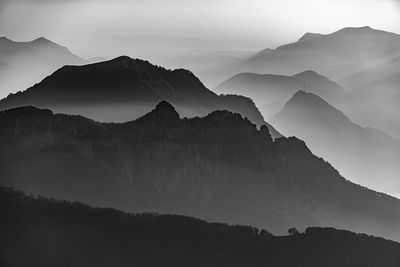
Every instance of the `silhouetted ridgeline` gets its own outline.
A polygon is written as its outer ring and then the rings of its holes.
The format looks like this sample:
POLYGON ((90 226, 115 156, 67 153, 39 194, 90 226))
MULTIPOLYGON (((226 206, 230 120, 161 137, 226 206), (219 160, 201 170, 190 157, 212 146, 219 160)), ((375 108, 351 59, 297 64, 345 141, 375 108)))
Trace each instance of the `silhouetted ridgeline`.
POLYGON ((202 118, 181 119, 175 108, 165 101, 160 103, 152 111, 137 120, 124 123, 99 123, 80 116, 69 116, 31 107, 23 107, 0 112, 0 184, 47 196, 80 201, 93 205, 113 207, 129 211, 157 211, 165 213, 182 214, 217 221, 239 224, 246 224, 268 229, 275 233, 283 233, 294 226, 301 230, 310 226, 333 226, 400 240, 400 200, 375 192, 346 181, 331 165, 313 155, 302 141, 295 138, 280 138, 272 140, 267 127, 263 126, 260 130, 248 120, 237 114, 226 111, 215 111, 202 118))
POLYGON ((203 116, 214 110, 225 109, 240 113, 259 126, 267 124, 274 138, 282 136, 274 128, 266 123, 251 99, 236 95, 225 95, 219 96, 205 87, 199 79, 190 71, 183 69, 170 70, 154 65, 147 61, 122 56, 112 60, 81 66, 65 66, 55 72, 36 85, 24 91, 12 94, 0 101, 0 109, 4 109, 27 105, 32 105, 43 108, 49 108, 55 111, 70 114, 80 114, 96 120, 118 122, 128 121, 141 116, 152 109, 159 101, 166 100, 173 104, 182 117, 203 116))
POLYGON ((81 204, 58 200, 50 200, 43 198, 33 198, 0 186, 0 208, 2 215, 0 222, 0 265, 6 267, 45 266, 150 266, 267 266, 352 267, 357 266, 370 267, 396 267, 400 265, 400 244, 375 237, 327 228, 308 228, 305 232, 281 237, 274 236, 264 230, 246 226, 233 226, 217 223, 210 223, 189 217, 169 215, 143 214, 130 214, 115 210, 94 208, 81 204))

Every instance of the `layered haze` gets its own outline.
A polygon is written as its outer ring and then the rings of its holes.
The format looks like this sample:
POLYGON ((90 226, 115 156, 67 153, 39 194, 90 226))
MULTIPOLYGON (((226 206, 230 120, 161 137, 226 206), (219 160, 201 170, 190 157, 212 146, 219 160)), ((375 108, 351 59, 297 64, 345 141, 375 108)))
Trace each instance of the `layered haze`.
POLYGON ((332 227, 400 241, 400 0, 251 0, 0 0, 0 200, 0 204, 9 216, 1 225, 7 236, 0 244, 0 266, 53 266, 61 260, 65 266, 82 258, 81 266, 141 263, 150 267, 179 263, 216 266, 288 266, 305 261, 303 266, 378 266, 397 266, 399 244, 358 234, 319 227, 332 227), (91 208, 66 201, 79 202, 107 209, 91 208), (349 257, 352 245, 359 254, 349 257), (157 212, 176 215, 160 216, 148 213, 157 212), (230 226, 218 223, 238 224, 251 226, 230 226), (93 252, 100 252, 104 259, 94 256, 93 252), (123 212, 139 212, 145 214, 136 215, 123 212), (27 254, 26 260, 17 255, 27 254), (195 261, 198 256, 207 260, 195 261))
POLYGON ((16 41, 29 41, 43 36, 68 47, 74 53, 85 59, 100 56, 111 58, 124 54, 134 57, 147 59, 157 64, 172 68, 183 67, 190 69, 209 87, 213 87, 236 73, 228 69, 233 65, 231 60, 237 58, 238 53, 247 59, 253 54, 267 47, 272 48, 291 42, 307 32, 314 32, 326 34, 348 26, 368 26, 393 32, 400 32, 400 8, 394 0, 312 1, 283 0, 278 4, 274 1, 217 0, 195 1, 174 0, 170 1, 156 0, 147 1, 139 0, 132 1, 122 0, 113 1, 75 0, 64 1, 56 0, 2 0, 0 6, 0 34, 16 41), (199 54, 209 58, 205 64, 201 64, 196 60, 199 54), (223 60, 228 56, 230 61, 223 60))

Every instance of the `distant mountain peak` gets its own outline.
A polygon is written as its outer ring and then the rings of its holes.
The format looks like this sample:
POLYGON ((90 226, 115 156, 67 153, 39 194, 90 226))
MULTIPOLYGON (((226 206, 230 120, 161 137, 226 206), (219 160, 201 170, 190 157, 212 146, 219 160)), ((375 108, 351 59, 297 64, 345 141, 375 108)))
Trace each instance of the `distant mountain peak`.
POLYGON ((321 75, 316 72, 312 70, 308 70, 301 72, 295 75, 308 75, 323 76, 321 75))
POLYGON ((318 80, 331 81, 327 77, 320 74, 312 70, 308 70, 301 72, 294 75, 292 77, 300 79, 310 80, 313 81, 318 80))
POLYGON ((40 37, 32 41, 33 42, 40 43, 38 42, 43 43, 54 43, 49 40, 43 37, 40 37))
POLYGON ((317 103, 327 105, 331 105, 314 93, 308 92, 305 90, 298 90, 287 103, 297 103, 301 102, 304 103, 312 103, 316 104, 317 103))
POLYGON ((298 41, 299 42, 308 41, 318 37, 322 36, 322 34, 316 33, 315 33, 308 32, 304 34, 298 41))
POLYGON ((344 116, 345 116, 342 112, 338 110, 319 96, 313 93, 309 92, 305 90, 298 90, 289 100, 286 104, 285 103, 284 109, 286 108, 295 107, 295 111, 299 107, 305 108, 309 110, 313 110, 314 109, 318 110, 322 112, 323 110, 328 112, 331 113, 339 113, 344 116))
POLYGON ((370 35, 375 37, 379 36, 382 38, 388 38, 389 36, 394 37, 398 37, 399 35, 394 33, 376 29, 372 28, 369 26, 364 26, 360 27, 347 27, 339 30, 329 35, 339 35, 341 34, 348 35, 356 37, 359 35, 370 35))
MULTIPOLYGON (((297 120, 309 121, 315 123, 327 124, 335 122, 336 123, 346 123, 344 125, 360 128, 357 125, 353 124, 345 114, 327 102, 321 97, 313 93, 303 90, 299 90, 293 95, 285 105, 283 109, 275 116, 273 121, 278 125, 282 125, 280 120, 286 120, 288 117, 296 121, 297 120)), ((304 138, 302 135, 299 136, 304 138)), ((288 123, 287 121, 284 123, 288 123)))

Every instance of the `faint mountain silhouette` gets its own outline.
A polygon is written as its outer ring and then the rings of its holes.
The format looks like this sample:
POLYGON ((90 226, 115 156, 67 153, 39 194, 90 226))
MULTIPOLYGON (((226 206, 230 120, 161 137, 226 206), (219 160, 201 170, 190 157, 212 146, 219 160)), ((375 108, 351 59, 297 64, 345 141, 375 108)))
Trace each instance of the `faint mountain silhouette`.
POLYGON ((400 140, 394 138, 382 133, 380 134, 375 130, 373 135, 368 129, 363 128, 349 120, 347 116, 315 94, 309 93, 302 91, 298 91, 285 105, 283 109, 276 115, 272 121, 282 133, 289 136, 294 135, 304 140, 313 152, 327 160, 347 178, 353 181, 373 188, 377 190, 389 193, 396 193, 400 191, 400 183, 397 178, 400 176, 400 168, 398 164, 400 161, 400 140))
POLYGON ((305 87, 310 91, 322 96, 332 102, 340 106, 347 106, 350 101, 350 96, 340 85, 313 71, 309 70, 290 76, 267 74, 245 73, 238 74, 232 77, 215 88, 214 91, 222 93, 229 93, 242 94, 254 99, 256 103, 263 115, 267 120, 273 117, 279 110, 291 97, 300 88, 305 87))
POLYGON ((281 46, 272 51, 267 50, 265 53, 260 53, 249 60, 246 65, 249 71, 276 73, 291 75, 289 74, 300 72, 306 69, 313 69, 335 80, 340 79, 374 65, 394 58, 400 55, 400 36, 393 33, 377 30, 367 27, 354 28, 348 27, 330 34, 306 34, 296 42, 281 46))
POLYGON ((5 37, 1 37, 0 40, 0 96, 4 96, 9 93, 24 89, 39 81, 57 69, 67 64, 83 64, 84 60, 73 54, 66 48, 42 37, 29 42, 19 42, 13 41, 5 37), (2 62, 6 63, 6 67, 1 63, 2 62))

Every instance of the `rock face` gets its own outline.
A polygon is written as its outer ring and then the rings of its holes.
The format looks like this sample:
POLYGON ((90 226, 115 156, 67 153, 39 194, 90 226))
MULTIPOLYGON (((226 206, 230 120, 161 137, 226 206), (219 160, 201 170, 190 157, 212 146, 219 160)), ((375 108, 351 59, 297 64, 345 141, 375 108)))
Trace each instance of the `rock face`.
POLYGON ((267 231, 248 226, 230 225, 219 223, 210 223, 190 217, 172 215, 142 214, 130 214, 110 209, 95 209, 79 203, 72 203, 62 200, 36 199, 0 186, 0 208, 3 217, 0 223, 0 251, 5 252, 1 254, 0 261, 3 266, 18 267, 33 266, 72 266, 98 267, 107 266, 206 266, 214 267, 227 266, 237 267, 252 266, 272 266, 347 267, 361 266, 366 267, 398 267, 400 263, 400 244, 380 238, 329 228, 309 228, 302 234, 293 229, 288 236, 274 236, 267 231), (24 257, 20 256, 23 251, 24 257))
POLYGON ((47 196, 60 197, 102 206, 109 206, 132 211, 156 211, 182 214, 231 223, 249 224, 266 228, 276 233, 282 233, 292 226, 302 229, 309 226, 333 226, 399 239, 400 200, 363 188, 344 179, 331 165, 313 155, 302 141, 295 138, 278 138, 273 141, 266 126, 258 130, 256 126, 240 115, 227 111, 215 111, 202 118, 181 119, 173 106, 166 102, 161 102, 151 112, 136 120, 125 123, 100 123, 78 116, 69 116, 29 107, 8 110, 0 112, 0 184, 47 196))
MULTIPOLYGON (((259 126, 267 124, 251 99, 236 95, 227 95, 219 96, 207 89, 195 75, 189 71, 184 69, 168 70, 145 61, 122 56, 112 60, 83 66, 65 66, 32 87, 25 91, 10 95, 6 98, 0 101, 0 109, 4 109, 26 105, 32 105, 43 108, 49 108, 55 111, 70 114, 81 114, 96 120, 105 121, 121 122, 137 118, 148 112, 160 101, 166 100, 175 105, 179 114, 184 117, 203 116, 214 110, 225 109, 240 113, 259 126)), ((268 125, 274 138, 281 136, 272 126, 268 125)))

